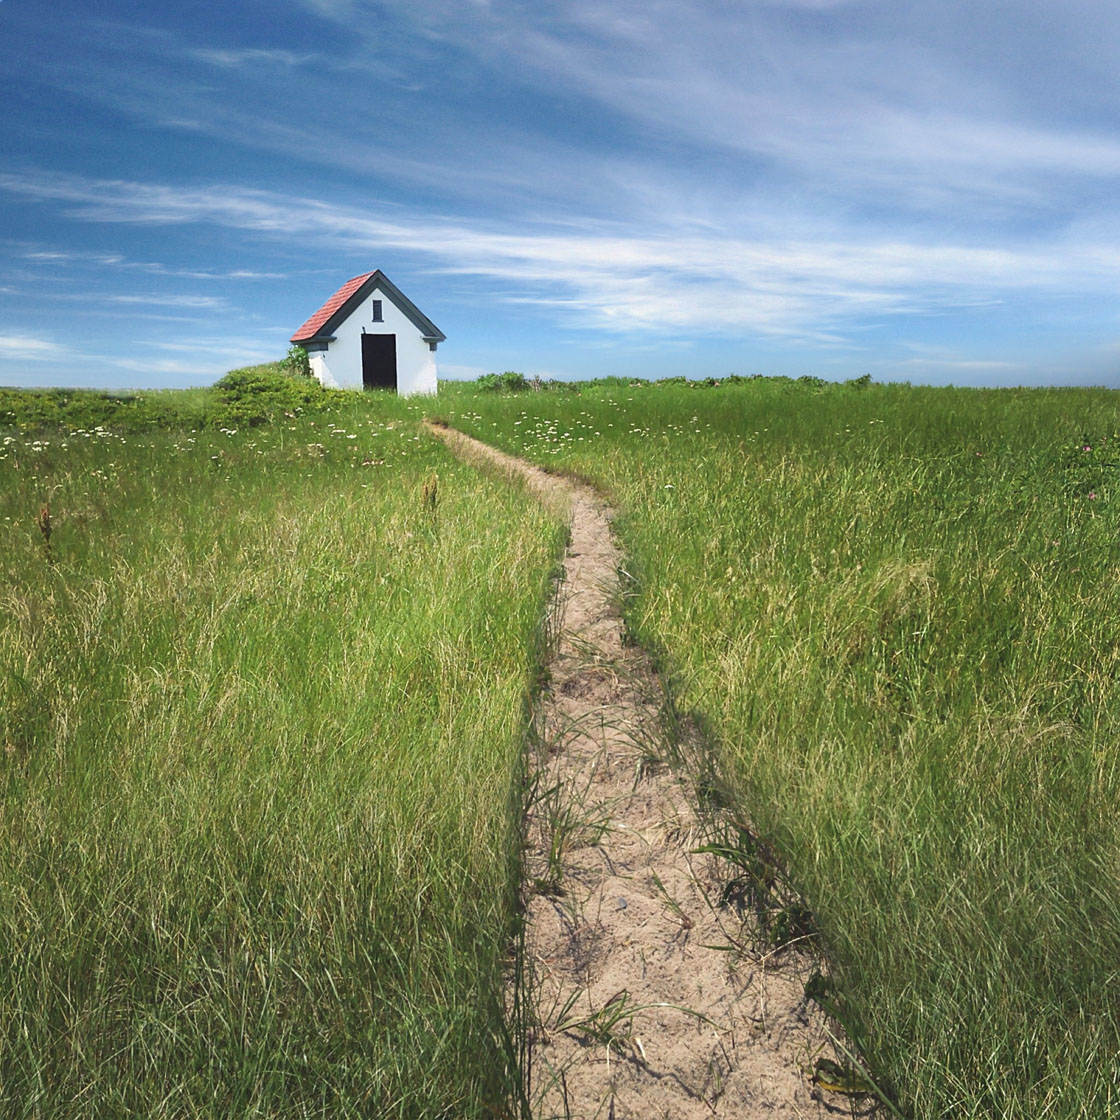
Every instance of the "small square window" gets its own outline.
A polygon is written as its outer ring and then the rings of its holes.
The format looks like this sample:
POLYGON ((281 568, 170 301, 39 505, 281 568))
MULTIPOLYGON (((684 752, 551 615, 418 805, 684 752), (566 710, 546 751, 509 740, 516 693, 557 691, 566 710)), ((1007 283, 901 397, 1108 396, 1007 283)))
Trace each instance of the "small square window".
POLYGON ((382 307, 382 300, 376 299, 372 301, 372 322, 383 322, 382 307))

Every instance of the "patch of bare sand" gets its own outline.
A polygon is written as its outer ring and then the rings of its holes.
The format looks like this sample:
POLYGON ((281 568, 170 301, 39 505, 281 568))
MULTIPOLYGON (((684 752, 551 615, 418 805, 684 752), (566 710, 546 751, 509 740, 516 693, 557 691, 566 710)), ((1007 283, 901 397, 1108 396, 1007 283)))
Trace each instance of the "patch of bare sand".
POLYGON ((824 1015, 804 992, 815 962, 793 949, 774 954, 743 942, 751 936, 735 914, 715 904, 729 875, 727 863, 695 852, 707 836, 684 783, 658 758, 661 692, 647 656, 625 641, 617 604, 620 555, 609 528, 611 512, 592 490, 554 476, 451 429, 432 428, 458 455, 518 476, 548 504, 570 513, 571 536, 558 603, 558 640, 541 709, 542 746, 538 790, 528 823, 526 967, 538 1021, 530 1044, 530 1100, 540 1120, 556 1118, 784 1118, 871 1114, 867 1104, 823 1093, 810 1081, 817 1057, 835 1057, 824 1015))

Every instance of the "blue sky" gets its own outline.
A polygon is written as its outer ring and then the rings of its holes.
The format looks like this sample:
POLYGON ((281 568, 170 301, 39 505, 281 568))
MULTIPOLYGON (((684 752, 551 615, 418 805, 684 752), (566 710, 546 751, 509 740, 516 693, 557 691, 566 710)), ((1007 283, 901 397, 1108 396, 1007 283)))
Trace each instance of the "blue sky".
POLYGON ((0 384, 179 386, 207 383, 231 367, 282 356, 291 332, 348 277, 381 267, 449 337, 437 354, 445 377, 512 368, 544 376, 781 374, 939 383, 1120 385, 1120 83, 1120 9, 1096 0, 937 0, 410 0, 264 0, 156 5, 115 0, 0 0, 0 102, 5 122, 0 177, 0 384))

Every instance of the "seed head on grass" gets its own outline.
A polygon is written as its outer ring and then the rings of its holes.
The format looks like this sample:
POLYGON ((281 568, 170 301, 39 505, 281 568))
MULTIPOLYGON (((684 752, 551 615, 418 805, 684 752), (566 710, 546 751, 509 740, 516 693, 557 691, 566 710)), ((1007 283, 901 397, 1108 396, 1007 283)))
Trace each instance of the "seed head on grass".
POLYGON ((438 505, 438 476, 434 471, 426 481, 423 486, 422 493, 422 507, 425 512, 434 516, 438 505))

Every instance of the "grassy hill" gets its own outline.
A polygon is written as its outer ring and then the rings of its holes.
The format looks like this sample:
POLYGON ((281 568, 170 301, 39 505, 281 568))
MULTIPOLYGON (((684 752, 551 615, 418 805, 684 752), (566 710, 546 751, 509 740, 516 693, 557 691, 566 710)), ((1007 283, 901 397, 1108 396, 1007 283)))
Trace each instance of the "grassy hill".
MULTIPOLYGON (((536 673, 541 614, 561 531, 521 494, 454 463, 417 425, 426 411, 532 460, 591 479, 612 495, 628 555, 627 625, 666 667, 674 703, 706 727, 711 753, 690 760, 701 794, 738 815, 743 865, 789 885, 806 902, 825 975, 813 988, 908 1117, 1070 1118, 1115 1115, 1120 1028, 1115 972, 1120 953, 1120 724, 1120 403, 1111 391, 938 389, 766 379, 654 384, 613 380, 530 390, 515 374, 443 388, 435 401, 329 392, 273 369, 238 371, 212 390, 127 396, 0 390, 0 751, 4 814, 0 827, 0 1101, 29 1115, 501 1116, 518 1093, 517 1046, 499 996, 516 917, 525 707, 536 673)), ((776 945, 793 929, 777 910, 766 918, 776 945)))

